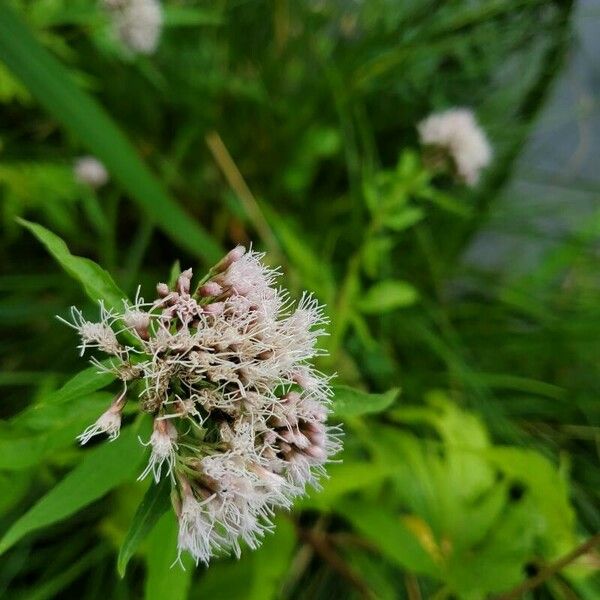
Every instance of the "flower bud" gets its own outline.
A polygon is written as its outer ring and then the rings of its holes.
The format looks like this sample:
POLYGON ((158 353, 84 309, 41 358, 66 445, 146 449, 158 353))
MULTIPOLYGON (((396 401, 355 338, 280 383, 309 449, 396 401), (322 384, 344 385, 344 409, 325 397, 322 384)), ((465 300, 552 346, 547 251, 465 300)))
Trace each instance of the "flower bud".
POLYGON ((237 261, 245 254, 246 250, 244 246, 238 245, 233 249, 216 265, 214 269, 218 272, 224 271, 233 263, 237 261))
POLYGON ((217 282, 211 281, 205 284, 199 288, 199 295, 204 297, 208 297, 213 296, 213 297, 221 295, 223 292, 223 288, 217 282))
POLYGON ((169 288, 167 284, 162 282, 157 284, 156 289, 157 292, 159 296, 163 298, 167 296, 170 292, 169 288))

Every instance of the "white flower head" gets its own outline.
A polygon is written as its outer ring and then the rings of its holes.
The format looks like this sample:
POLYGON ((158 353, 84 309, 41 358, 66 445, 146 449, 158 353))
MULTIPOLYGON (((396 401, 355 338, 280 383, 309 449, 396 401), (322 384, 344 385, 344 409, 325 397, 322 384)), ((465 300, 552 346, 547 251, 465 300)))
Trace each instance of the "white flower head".
POLYGON ((73 168, 75 178, 78 182, 88 186, 94 189, 100 188, 108 182, 109 178, 108 172, 102 162, 92 156, 83 156, 76 159, 73 168))
POLYGON ((208 563, 212 555, 221 550, 225 541, 215 528, 215 519, 209 502, 214 498, 210 497, 201 502, 195 499, 191 492, 186 492, 183 497, 181 510, 179 516, 178 550, 180 554, 184 551, 189 552, 196 562, 208 563))
POLYGON ((120 395, 116 397, 110 407, 99 417, 95 423, 91 425, 81 434, 77 437, 81 445, 85 445, 93 437, 104 433, 108 435, 110 441, 116 440, 120 433, 122 414, 122 410, 126 402, 125 390, 120 395))
POLYGON ((454 163, 459 176, 470 186, 476 185, 479 179, 481 170, 488 166, 492 158, 492 149, 485 133, 479 125, 473 112, 466 108, 455 108, 430 115, 417 126, 422 145, 439 147, 447 151, 454 163))
POLYGON ((149 55, 154 53, 158 45, 163 23, 163 17, 162 6, 158 0, 103 0, 103 4, 110 14, 113 21, 113 25, 118 38, 133 53, 149 55))
POLYGON ((138 479, 143 479, 152 472, 154 480, 158 483, 162 477, 163 465, 166 465, 166 474, 173 477, 173 468, 176 460, 177 442, 177 431, 174 425, 169 421, 165 419, 155 419, 154 424, 154 430, 148 443, 152 448, 150 459, 147 466, 138 479))
MULTIPOLYGON (((208 272, 194 287, 192 270, 183 271, 172 287, 159 283, 155 300, 146 303, 138 293, 133 304, 124 301, 122 311, 101 309, 100 323, 89 323, 76 308, 69 323, 80 335, 83 349, 93 347, 111 355, 110 365, 94 362, 100 369, 116 374, 129 388, 137 390, 141 409, 154 417, 154 430, 148 443, 152 452, 140 479, 151 475, 156 482, 167 476, 171 481, 179 523, 178 552, 187 551, 198 561, 207 563, 213 555, 232 553, 239 556, 243 544, 254 549, 273 527, 272 518, 276 509, 289 509, 296 497, 303 494, 307 485, 318 486, 318 479, 326 474, 324 466, 340 448, 339 431, 326 425, 331 393, 330 378, 314 368, 311 361, 322 354, 316 343, 327 323, 322 306, 308 293, 295 306, 285 290, 276 287, 279 271, 263 264, 264 255, 238 246, 208 272)), ((121 410, 112 407, 79 438, 86 441, 95 433, 105 432, 114 437, 120 425, 121 410)))

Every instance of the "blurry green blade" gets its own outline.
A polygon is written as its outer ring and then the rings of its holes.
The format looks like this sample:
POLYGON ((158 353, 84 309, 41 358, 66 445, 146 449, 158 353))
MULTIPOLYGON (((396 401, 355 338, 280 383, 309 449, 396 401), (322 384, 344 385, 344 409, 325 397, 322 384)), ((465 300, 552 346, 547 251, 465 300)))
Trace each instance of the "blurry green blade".
POLYGON ((199 256, 212 263, 220 259, 221 251, 219 246, 208 233, 172 200, 137 155, 135 150, 109 116, 95 100, 76 86, 66 69, 39 44, 13 11, 4 3, 0 3, 0 59, 54 117, 78 136, 91 152, 105 164, 111 174, 140 206, 174 242, 194 255, 199 256))
POLYGON ((152 530, 161 516, 168 510, 171 505, 171 482, 169 477, 163 477, 157 485, 152 482, 145 495, 134 516, 133 520, 119 551, 117 566, 120 577, 124 577, 127 565, 130 559, 134 554, 140 544, 152 530))
POLYGON ((27 534, 65 519, 134 476, 140 463, 144 450, 138 439, 140 428, 139 423, 125 429, 115 442, 106 442, 84 453, 82 460, 79 464, 8 529, 0 541, 0 554, 4 552, 27 534))
POLYGON ((146 575, 144 587, 144 600, 185 600, 188 596, 192 578, 194 574, 194 564, 191 558, 186 554, 181 556, 181 565, 175 564, 178 560, 177 542, 178 536, 178 523, 173 511, 167 511, 160 519, 148 537, 146 552, 146 575))
POLYGON ((45 246, 48 251, 70 276, 81 283, 87 295, 95 302, 102 301, 108 309, 121 310, 126 295, 117 285, 110 274, 93 261, 84 257, 75 256, 71 253, 63 240, 52 232, 38 224, 21 219, 17 219, 19 223, 26 228, 45 246))

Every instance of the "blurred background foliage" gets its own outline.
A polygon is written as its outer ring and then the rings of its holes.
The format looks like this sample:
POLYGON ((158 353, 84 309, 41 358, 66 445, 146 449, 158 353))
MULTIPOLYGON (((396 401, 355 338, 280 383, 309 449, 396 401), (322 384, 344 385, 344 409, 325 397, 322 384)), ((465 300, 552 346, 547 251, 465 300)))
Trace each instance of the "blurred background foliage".
POLYGON ((573 41, 573 3, 565 0, 348 0, 164 2, 165 26, 158 51, 151 57, 130 56, 111 36, 107 17, 94 0, 11 0, 0 8, 0 290, 0 386, 0 521, 3 533, 18 520, 22 531, 0 539, 0 594, 12 598, 338 598, 477 599, 506 594, 524 581, 537 584, 513 597, 571 599, 600 597, 599 556, 592 546, 561 568, 559 560, 600 530, 599 402, 600 322, 598 266, 599 204, 550 241, 529 235, 537 259, 524 270, 517 255, 508 269, 484 268, 472 256, 495 253, 494 239, 481 238, 489 219, 501 214, 506 229, 526 230, 528 214, 503 202, 519 156, 573 41), (338 371, 338 382, 377 394, 399 386, 402 393, 370 398, 373 415, 344 413, 345 449, 321 493, 312 492, 290 515, 283 515, 261 550, 196 569, 169 568, 175 557, 174 518, 166 514, 140 547, 122 580, 116 573, 116 555, 145 489, 134 477, 141 456, 128 453, 132 441, 81 451, 73 439, 106 405, 109 392, 64 383, 81 368, 72 333, 53 318, 83 300, 81 290, 16 221, 17 216, 37 221, 61 236, 74 253, 95 259, 131 295, 166 278, 175 260, 202 273, 222 248, 251 241, 284 269, 293 292, 309 288, 328 304, 332 325, 324 368, 338 371), (421 163, 415 125, 432 111, 458 105, 472 106, 494 145, 495 160, 478 189, 466 189, 443 177, 433 178, 421 163), (97 192, 75 182, 72 160, 84 153, 96 154, 107 165, 112 180, 97 192), (110 461, 106 480, 83 492, 67 474, 76 464, 93 473, 100 460, 110 461), (69 506, 51 504, 56 483, 73 491, 69 506))

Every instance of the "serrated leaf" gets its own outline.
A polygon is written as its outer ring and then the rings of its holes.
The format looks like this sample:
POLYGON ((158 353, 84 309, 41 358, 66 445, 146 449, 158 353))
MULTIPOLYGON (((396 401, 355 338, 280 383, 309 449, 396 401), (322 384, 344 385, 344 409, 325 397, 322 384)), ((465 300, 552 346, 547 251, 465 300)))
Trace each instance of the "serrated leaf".
POLYGON ((29 533, 63 520, 107 493, 132 477, 137 470, 144 450, 137 438, 139 433, 138 427, 133 426, 124 430, 116 441, 103 443, 99 446, 86 452, 82 462, 66 476, 19 519, 13 524, 0 541, 0 555, 29 533))
POLYGON ((94 301, 103 300, 107 308, 122 309, 122 302, 126 297, 125 293, 117 286, 110 274, 103 269, 92 260, 71 254, 65 242, 59 237, 42 226, 22 219, 17 220, 30 231, 44 246, 69 275, 81 283, 87 295, 94 301))
POLYGON ((156 524, 158 520, 171 506, 170 498, 171 486, 171 481, 169 477, 163 477, 158 484, 151 483, 135 514, 127 534, 120 548, 117 564, 119 575, 124 577, 128 562, 135 552, 139 545, 147 536, 156 524))
POLYGON ((0 2, 0 59, 46 109, 50 113, 86 145, 90 152, 105 164, 112 177, 119 182, 141 209, 174 241, 194 255, 202 257, 209 263, 215 263, 222 254, 221 248, 208 233, 169 196, 161 184, 140 159, 136 151, 119 128, 96 100, 77 86, 72 76, 34 37, 7 3, 0 2))
POLYGON ((383 393, 369 393, 344 385, 336 385, 332 387, 334 392, 333 403, 333 415, 341 417, 357 416, 382 412, 392 405, 397 398, 400 392, 399 388, 393 388, 383 393))
POLYGON ((399 280, 384 280, 369 288, 359 302, 359 309, 366 314, 380 314, 391 311, 396 309, 410 306, 417 302, 419 295, 417 291, 412 285, 407 282, 399 280))

